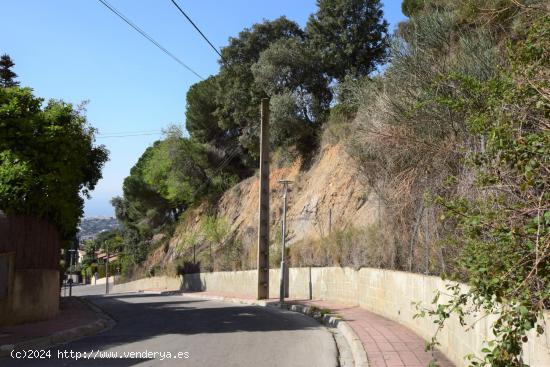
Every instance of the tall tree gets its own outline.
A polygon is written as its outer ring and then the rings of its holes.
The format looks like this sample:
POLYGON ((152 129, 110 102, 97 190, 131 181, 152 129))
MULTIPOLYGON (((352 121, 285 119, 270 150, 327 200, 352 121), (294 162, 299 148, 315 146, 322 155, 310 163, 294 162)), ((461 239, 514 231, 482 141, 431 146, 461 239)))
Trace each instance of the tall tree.
POLYGON ((224 130, 219 127, 217 118, 215 112, 217 108, 216 99, 218 92, 217 76, 212 76, 207 79, 199 82, 191 86, 187 93, 186 99, 187 103, 186 114, 186 128, 192 138, 201 143, 207 144, 222 145, 224 141, 225 134, 224 130))
POLYGON ((220 92, 217 96, 218 108, 216 112, 220 127, 224 130, 227 137, 236 141, 245 150, 242 158, 249 167, 255 167, 257 154, 259 147, 258 143, 259 125, 259 107, 261 98, 267 97, 266 93, 255 84, 253 74, 251 70, 252 65, 257 62, 262 51, 266 50, 274 42, 280 39, 291 38, 298 38, 303 39, 304 35, 298 24, 283 17, 274 20, 256 24, 240 32, 238 37, 230 39, 228 46, 222 49, 221 69, 219 76, 220 92))
POLYGON ((19 85, 19 82, 14 80, 18 75, 10 69, 15 65, 8 54, 3 54, 0 58, 0 87, 11 87, 19 85))
POLYGON ((301 107, 301 118, 310 123, 319 122, 323 119, 323 115, 328 109, 332 98, 327 79, 324 75, 321 64, 316 57, 315 53, 308 49, 303 41, 295 38, 291 39, 282 39, 272 43, 270 47, 261 53, 258 61, 252 67, 255 83, 269 97, 286 92, 293 94, 301 107))
POLYGON ((307 34, 314 49, 318 50, 329 75, 339 80, 350 74, 354 76, 366 76, 376 69, 376 65, 386 61, 388 40, 388 23, 383 18, 382 3, 378 0, 317 0, 318 11, 309 18, 306 28, 307 34))
POLYGON ((202 145, 193 140, 184 137, 180 129, 173 127, 167 132, 166 138, 157 145, 145 163, 143 173, 143 181, 162 196, 170 205, 176 214, 180 212, 193 203, 205 192, 208 187, 210 180, 205 170, 206 154, 202 145))
POLYGON ((290 39, 282 39, 275 42, 267 49, 261 53, 259 60, 252 67, 255 82, 271 99, 271 139, 275 146, 285 148, 294 147, 302 156, 315 150, 316 142, 315 138, 320 126, 324 119, 332 97, 327 79, 322 70, 322 66, 314 52, 306 46, 305 42, 295 38, 290 39))
POLYGON ((95 146, 95 131, 88 123, 82 109, 60 101, 52 100, 42 107, 43 100, 34 96, 30 88, 11 87, 13 88, 0 88, 0 208, 9 214, 26 214, 46 219, 56 225, 62 237, 68 239, 74 236, 77 224, 83 212, 83 196, 87 197, 101 177, 101 169, 108 158, 108 153, 104 146, 95 146))

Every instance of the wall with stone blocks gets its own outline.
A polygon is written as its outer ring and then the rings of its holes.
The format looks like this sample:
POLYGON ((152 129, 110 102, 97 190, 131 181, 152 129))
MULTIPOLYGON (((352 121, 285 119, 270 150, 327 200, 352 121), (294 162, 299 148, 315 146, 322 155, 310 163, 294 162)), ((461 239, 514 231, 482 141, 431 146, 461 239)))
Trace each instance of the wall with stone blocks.
MULTIPOLYGON (((329 267, 331 268, 290 268, 289 273, 289 297, 295 299, 321 299, 349 305, 356 305, 405 325, 427 340, 432 337, 436 326, 429 318, 412 318, 417 312, 412 302, 419 302, 430 307, 436 290, 445 291, 446 282, 440 278, 404 272, 367 268, 359 269, 329 267)), ((159 277, 149 278, 115 286, 115 291, 125 290, 156 289, 197 291, 204 290, 252 296, 256 295, 257 271, 246 271, 191 274, 178 278, 159 277)), ((483 318, 479 318, 473 328, 465 331, 456 318, 450 319, 444 329, 439 334, 440 350, 458 366, 468 366, 463 356, 480 351, 484 340, 490 337, 491 318, 483 318)), ((550 336, 544 335, 537 338, 533 333, 525 347, 525 362, 532 367, 550 367, 550 336)), ((271 269, 270 274, 270 298, 279 298, 279 270, 271 269)), ((440 301, 446 301, 443 296, 440 301)), ((545 318, 550 320, 550 314, 545 318)))
MULTIPOLYGON (((134 281, 125 283, 115 284, 112 289, 114 293, 137 292, 146 290, 165 291, 172 291, 183 290, 182 283, 183 285, 183 277, 174 277, 161 276, 157 277, 144 278, 134 281)), ((103 284, 105 284, 105 278, 100 278, 98 284, 101 279, 103 284)))

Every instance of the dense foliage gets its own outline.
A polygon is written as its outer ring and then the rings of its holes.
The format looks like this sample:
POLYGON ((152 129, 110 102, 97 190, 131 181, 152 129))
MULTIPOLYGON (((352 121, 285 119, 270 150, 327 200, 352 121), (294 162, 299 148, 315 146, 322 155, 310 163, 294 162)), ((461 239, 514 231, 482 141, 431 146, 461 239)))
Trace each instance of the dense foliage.
POLYGON ((42 99, 34 96, 31 88, 9 87, 0 87, 0 208, 9 214, 26 214, 46 219, 56 225, 63 239, 71 239, 76 232, 77 224, 83 212, 83 196, 87 197, 101 177, 101 168, 107 160, 108 153, 104 147, 94 145, 95 130, 88 125, 83 107, 75 107, 62 101, 50 100, 45 106, 42 99))
POLYGON ((387 26, 378 0, 323 0, 318 2, 319 11, 311 17, 305 30, 300 29, 298 24, 284 17, 256 24, 242 31, 238 36, 229 40, 229 45, 223 48, 219 74, 192 86, 188 93, 186 121, 187 128, 192 138, 210 146, 222 157, 230 160, 225 170, 243 177, 249 175, 257 166, 259 123, 259 106, 262 98, 270 98, 272 114, 272 147, 288 151, 295 151, 302 155, 316 150, 320 131, 333 101, 332 78, 342 79, 347 75, 352 77, 365 76, 374 71, 376 66, 385 60, 387 44, 387 26), (339 35, 336 41, 332 35, 339 35))
MULTIPOLYGON (((400 26, 391 50, 392 63, 380 80, 353 82, 356 92, 350 103, 356 103, 359 111, 349 148, 362 167, 365 178, 381 199, 383 210, 382 230, 395 252, 395 268, 439 274, 469 284, 468 289, 452 282, 445 297, 436 297, 433 310, 420 307, 420 315, 431 315, 441 329, 454 313, 465 327, 474 325, 480 318, 488 318, 494 337, 479 351, 469 357, 472 366, 525 366, 521 348, 529 331, 543 332, 542 311, 548 307, 550 276, 549 248, 550 198, 548 191, 550 165, 548 44, 550 27, 548 9, 543 1, 480 0, 459 2, 405 0, 402 9, 410 18, 400 26)), ((431 346, 438 345, 435 337, 431 346)))
POLYGON ((465 110, 467 123, 472 134, 485 137, 483 149, 470 157, 469 162, 476 174, 476 182, 483 194, 475 198, 459 196, 451 200, 440 200, 448 216, 456 221, 460 235, 452 241, 462 248, 461 263, 465 278, 472 287, 467 293, 455 288, 453 300, 432 314, 438 316, 442 327, 446 317, 440 317, 451 310, 460 314, 482 313, 495 315, 496 321, 491 324, 495 338, 483 352, 483 357, 471 357, 472 365, 493 366, 525 366, 522 356, 522 344, 527 340, 527 333, 534 328, 539 335, 545 332, 543 311, 550 307, 550 107, 549 99, 550 75, 550 15, 533 14, 533 19, 519 41, 509 45, 509 67, 496 78, 483 83, 458 76, 453 77, 458 87, 465 90, 469 97, 456 102, 452 107, 465 110))
POLYGON ((377 64, 384 62, 387 55, 387 40, 388 22, 382 18, 382 3, 378 0, 317 0, 319 10, 309 18, 306 29, 308 36, 311 40, 311 47, 317 50, 329 75, 341 81, 347 76, 359 77, 368 75, 375 70, 377 64))

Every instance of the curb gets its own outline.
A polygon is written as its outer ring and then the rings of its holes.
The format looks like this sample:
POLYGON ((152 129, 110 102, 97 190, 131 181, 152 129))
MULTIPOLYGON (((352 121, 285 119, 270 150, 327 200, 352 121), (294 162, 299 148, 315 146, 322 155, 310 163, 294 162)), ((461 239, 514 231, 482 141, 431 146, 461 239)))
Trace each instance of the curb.
MULTIPOLYGON (((363 345, 359 337, 348 323, 340 317, 327 314, 323 314, 314 307, 310 306, 306 306, 299 304, 285 303, 282 308, 295 312, 298 312, 311 317, 328 327, 336 328, 342 335, 350 347, 353 360, 354 367, 369 367, 367 355, 363 345)), ((269 303, 263 300, 251 300, 219 296, 209 296, 190 293, 185 293, 179 292, 178 294, 191 297, 229 302, 233 303, 281 308, 279 303, 269 303)))
POLYGON ((105 313, 98 307, 89 301, 82 298, 77 298, 82 302, 86 304, 100 319, 88 324, 57 332, 49 336, 41 337, 13 344, 0 345, 0 358, 9 356, 13 350, 30 349, 44 349, 58 344, 62 344, 88 336, 94 335, 100 332, 105 331, 113 327, 116 323, 112 318, 105 313))
MULTIPOLYGON (((179 290, 139 290, 137 293, 150 294, 163 296, 180 295, 183 293, 179 290)), ((123 292, 126 293, 136 293, 137 292, 132 291, 128 292, 123 292)))
MULTIPOLYGON (((343 335, 351 350, 355 367, 369 367, 367 355, 360 339, 355 332, 344 319, 340 318, 341 317, 321 313, 317 308, 310 306, 306 306, 299 304, 284 304, 283 307, 289 310, 301 313, 314 318, 321 323, 327 326, 335 328, 343 335)), ((279 304, 272 305, 279 307, 279 304)))

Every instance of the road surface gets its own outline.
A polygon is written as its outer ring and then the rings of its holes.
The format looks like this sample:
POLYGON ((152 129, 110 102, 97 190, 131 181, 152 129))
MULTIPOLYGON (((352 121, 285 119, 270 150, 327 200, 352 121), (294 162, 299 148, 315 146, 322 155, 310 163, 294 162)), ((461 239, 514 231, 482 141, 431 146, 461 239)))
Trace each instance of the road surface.
POLYGON ((111 316, 117 323, 115 327, 103 333, 66 344, 51 349, 51 359, 33 360, 2 360, 2 366, 150 366, 251 366, 296 366, 333 367, 337 365, 337 351, 332 335, 315 321, 303 315, 268 307, 256 307, 189 297, 178 295, 166 296, 138 293, 114 294, 107 296, 97 294, 104 291, 104 286, 76 286, 73 295, 84 295, 111 316), (75 359, 77 352, 97 355, 96 359, 75 359), (133 356, 139 358, 126 358, 130 352, 137 352, 133 356), (69 358, 57 359, 60 353, 69 358), (108 355, 115 358, 100 358, 108 355))

